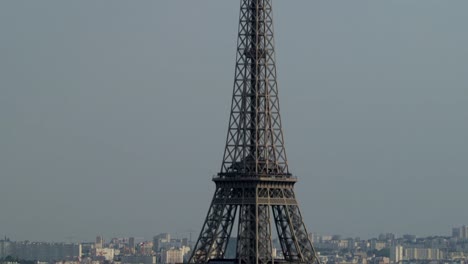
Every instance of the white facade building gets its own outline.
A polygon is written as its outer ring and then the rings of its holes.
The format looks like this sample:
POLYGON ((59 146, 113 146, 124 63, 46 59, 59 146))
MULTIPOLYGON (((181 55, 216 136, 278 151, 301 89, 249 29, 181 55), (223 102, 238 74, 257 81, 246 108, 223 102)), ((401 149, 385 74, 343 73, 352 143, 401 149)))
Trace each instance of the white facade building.
POLYGON ((390 249, 390 261, 393 263, 397 263, 401 262, 404 258, 403 254, 404 252, 403 247, 401 246, 395 246, 390 249))
POLYGON ((114 257, 115 253, 115 250, 111 248, 96 248, 94 252, 94 256, 99 258, 99 257, 103 258, 108 261, 112 261, 114 257))
POLYGON ((404 251, 405 256, 405 260, 436 260, 443 259, 443 255, 441 251, 439 249, 425 248, 405 248, 404 251))
POLYGON ((167 264, 183 263, 185 255, 190 252, 190 248, 189 247, 181 246, 183 247, 177 249, 173 248, 167 250, 163 250, 161 254, 161 262, 167 264))

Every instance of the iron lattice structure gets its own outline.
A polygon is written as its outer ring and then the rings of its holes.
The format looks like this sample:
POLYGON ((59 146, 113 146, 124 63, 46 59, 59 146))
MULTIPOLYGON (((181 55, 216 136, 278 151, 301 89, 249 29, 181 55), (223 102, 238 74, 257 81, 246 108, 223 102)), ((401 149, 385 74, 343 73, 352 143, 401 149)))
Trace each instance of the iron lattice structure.
POLYGON ((275 225, 285 262, 296 263, 313 263, 318 261, 316 253, 310 240, 299 209, 293 187, 297 179, 289 172, 283 137, 278 96, 275 57, 272 0, 241 0, 240 17, 235 75, 232 103, 226 146, 220 173, 212 179, 216 185, 216 190, 201 232, 190 259, 190 263, 206 263, 210 261, 225 259, 226 250, 235 222, 237 223, 237 241, 236 262, 249 264, 254 263, 267 263, 282 262, 272 257, 272 221, 275 225))

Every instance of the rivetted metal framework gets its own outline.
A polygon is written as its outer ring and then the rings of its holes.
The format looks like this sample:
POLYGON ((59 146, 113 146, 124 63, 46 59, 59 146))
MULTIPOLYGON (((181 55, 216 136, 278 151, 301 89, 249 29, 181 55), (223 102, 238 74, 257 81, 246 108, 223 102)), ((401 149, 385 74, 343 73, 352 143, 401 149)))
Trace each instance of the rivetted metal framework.
POLYGON ((309 237, 300 212, 293 187, 297 179, 289 172, 283 137, 279 107, 275 59, 272 0, 241 0, 240 16, 234 85, 231 112, 225 150, 221 170, 213 180, 216 184, 216 190, 199 238, 192 252, 190 263, 206 263, 212 260, 225 259, 226 248, 237 218, 237 240, 236 263, 269 263, 280 262, 272 257, 272 221, 276 229, 285 261, 292 263, 311 263, 318 262, 317 256, 309 237))

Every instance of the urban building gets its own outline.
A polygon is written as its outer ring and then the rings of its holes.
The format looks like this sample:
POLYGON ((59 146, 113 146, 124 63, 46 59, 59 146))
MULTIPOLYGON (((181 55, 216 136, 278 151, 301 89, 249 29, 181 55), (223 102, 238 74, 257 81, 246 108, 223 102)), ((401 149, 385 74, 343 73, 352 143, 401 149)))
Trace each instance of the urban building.
POLYGON ((104 241, 102 236, 98 236, 96 237, 95 248, 103 248, 104 241))
POLYGON ((130 250, 130 254, 135 254, 135 239, 134 237, 130 237, 129 239, 128 246, 130 250))
POLYGON ((403 248, 402 246, 395 246, 391 248, 390 253, 390 261, 393 263, 397 263, 401 262, 404 258, 403 253, 404 253, 403 248))
POLYGON ((411 261, 412 260, 436 260, 443 259, 442 253, 439 249, 423 248, 405 248, 404 251, 405 256, 405 260, 411 261))
POLYGON ((381 250, 387 247, 387 246, 386 242, 382 242, 377 240, 371 240, 371 246, 370 244, 371 250, 381 250))
POLYGON ((170 249, 166 250, 163 250, 161 253, 161 263, 168 264, 183 263, 184 259, 184 255, 182 250, 180 249, 170 249))
POLYGON ((143 242, 138 244, 136 254, 144 256, 153 255, 154 251, 153 252, 154 246, 153 242, 147 241, 143 242))
POLYGON ((169 245, 171 241, 171 237, 169 233, 161 233, 163 234, 159 234, 153 237, 153 251, 155 252, 159 252, 161 249, 168 248, 168 243, 169 245))
POLYGON ((190 252, 190 248, 183 246, 182 247, 177 249, 175 248, 168 249, 161 252, 161 263, 168 264, 183 263, 186 255, 190 252))
POLYGON ((121 257, 121 263, 124 264, 156 264, 156 256, 125 256, 121 257))
POLYGON ((11 255, 11 241, 10 243, 9 239, 5 238, 4 240, 0 240, 0 259, 6 258, 7 256, 11 255))
POLYGON ((115 249, 111 248, 104 248, 100 247, 102 248, 95 248, 94 250, 93 259, 96 260, 102 260, 111 261, 113 260, 115 255, 116 255, 115 249))
POLYGON ((456 227, 452 228, 452 236, 453 238, 462 239, 468 239, 468 226, 464 225, 460 227, 456 227))
POLYGON ((2 258, 9 256, 23 260, 32 261, 46 262, 61 261, 73 261, 81 259, 82 251, 81 244, 59 243, 31 242, 17 242, 1 241, 0 245, 4 245, 5 250, 3 250, 2 254, 2 258))

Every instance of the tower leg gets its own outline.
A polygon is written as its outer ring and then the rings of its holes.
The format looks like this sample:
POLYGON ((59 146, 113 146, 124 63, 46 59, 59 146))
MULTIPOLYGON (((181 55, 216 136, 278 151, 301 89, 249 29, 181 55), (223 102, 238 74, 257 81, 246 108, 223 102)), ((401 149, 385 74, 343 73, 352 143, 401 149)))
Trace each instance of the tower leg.
POLYGON ((298 205, 288 205, 289 214, 291 218, 292 224, 294 231, 294 235, 296 239, 300 251, 303 259, 306 263, 311 263, 315 260, 318 260, 315 250, 310 240, 301 214, 298 205))
MULTIPOLYGON (((278 235, 284 256, 285 260, 293 262, 312 263, 318 260, 316 254, 315 250, 309 238, 297 203, 293 204, 277 205, 272 206, 273 210, 274 218, 277 229, 278 235)), ((294 192, 291 190, 283 190, 282 198, 294 198, 294 192)))
MULTIPOLYGON (((261 205, 256 202, 253 204, 245 204, 240 206, 239 224, 238 231, 237 257, 238 263, 258 264, 263 263, 269 263, 273 262, 272 251, 271 223, 270 216, 270 210, 269 205, 261 205)), ((254 190, 248 189, 244 191, 243 199, 246 200, 253 198, 258 199, 258 189, 254 190)))
POLYGON ((216 258, 224 258, 225 251, 230 237, 237 209, 237 205, 230 205, 223 203, 229 196, 230 190, 223 188, 218 188, 215 193, 214 197, 204 224, 198 240, 193 250, 192 256, 189 262, 192 263, 206 263, 209 259, 216 258))

